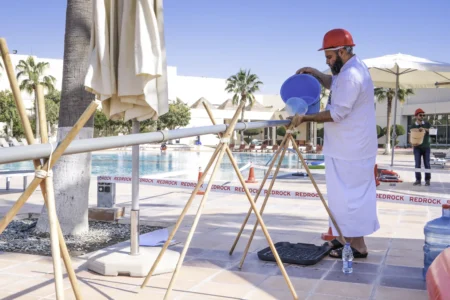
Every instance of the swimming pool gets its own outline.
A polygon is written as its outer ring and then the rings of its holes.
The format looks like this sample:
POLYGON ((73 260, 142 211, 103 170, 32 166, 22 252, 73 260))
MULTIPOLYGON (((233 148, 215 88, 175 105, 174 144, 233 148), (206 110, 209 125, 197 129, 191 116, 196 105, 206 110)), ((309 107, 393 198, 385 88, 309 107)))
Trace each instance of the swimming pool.
MULTIPOLYGON (((189 179, 197 178, 199 166, 204 170, 208 163, 213 153, 209 152, 177 151, 169 152, 140 152, 140 176, 148 176, 177 171, 186 171, 186 174, 176 175, 176 178, 189 179)), ((92 154, 92 167, 91 174, 95 176, 100 175, 131 176, 132 164, 132 157, 131 152, 116 152, 114 153, 96 153, 92 154)), ((256 165, 266 165, 274 153, 233 153, 235 160, 240 168, 251 162, 256 165)), ((216 176, 216 180, 238 180, 228 156, 225 154, 220 167, 216 176)), ((0 170, 33 170, 33 165, 31 161, 0 165, 0 170)), ((282 168, 292 168, 296 169, 299 165, 297 155, 287 152, 283 160, 282 168)), ((261 178, 264 174, 264 170, 259 169, 255 169, 255 176, 261 178)), ((242 172, 248 175, 248 170, 242 172)), ((208 174, 212 173, 212 169, 208 174)))

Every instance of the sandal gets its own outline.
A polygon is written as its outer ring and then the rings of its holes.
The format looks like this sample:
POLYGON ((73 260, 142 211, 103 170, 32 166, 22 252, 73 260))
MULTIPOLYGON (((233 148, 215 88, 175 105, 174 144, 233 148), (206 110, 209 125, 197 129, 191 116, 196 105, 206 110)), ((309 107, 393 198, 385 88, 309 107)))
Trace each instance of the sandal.
MULTIPOLYGON (((343 247, 338 249, 333 249, 329 254, 330 257, 337 258, 342 258, 343 247)), ((354 258, 366 258, 368 255, 368 253, 361 253, 357 250, 355 248, 351 247, 353 254, 354 258)))
MULTIPOLYGON (((329 242, 332 244, 331 249, 333 250, 341 248, 345 247, 344 246, 338 239, 334 239, 329 242)), ((323 246, 327 246, 330 247, 329 243, 327 242, 326 241, 323 245, 323 246)))

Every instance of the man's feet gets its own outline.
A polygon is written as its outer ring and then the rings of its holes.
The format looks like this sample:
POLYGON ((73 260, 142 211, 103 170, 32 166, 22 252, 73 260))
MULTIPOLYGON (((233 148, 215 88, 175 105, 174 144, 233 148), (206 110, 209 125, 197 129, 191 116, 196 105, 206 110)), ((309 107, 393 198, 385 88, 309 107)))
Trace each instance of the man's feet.
POLYGON ((430 186, 430 180, 428 180, 425 182, 425 186, 430 186))
POLYGON ((336 238, 328 242, 326 242, 322 245, 326 245, 332 248, 333 250, 338 249, 344 247, 344 245, 336 238))
POLYGON ((415 186, 420 185, 421 185, 421 182, 416 180, 413 185, 415 186))
MULTIPOLYGON (((329 254, 330 257, 337 258, 342 258, 343 247, 338 249, 332 250, 329 254)), ((356 248, 351 247, 353 254, 354 258, 365 258, 368 256, 368 252, 366 252, 362 253, 355 249, 356 248)))

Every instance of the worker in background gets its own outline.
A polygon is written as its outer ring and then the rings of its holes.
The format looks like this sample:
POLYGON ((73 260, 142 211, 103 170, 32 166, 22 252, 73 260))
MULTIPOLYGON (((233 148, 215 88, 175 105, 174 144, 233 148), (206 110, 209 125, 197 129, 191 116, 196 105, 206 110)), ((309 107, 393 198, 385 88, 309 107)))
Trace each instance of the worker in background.
MULTIPOLYGON (((324 87, 331 90, 326 110, 313 115, 296 115, 290 118, 294 127, 306 122, 324 122, 324 142, 323 153, 325 157, 326 182, 329 207, 346 240, 351 246, 355 258, 365 258, 369 253, 363 237, 373 233, 380 228, 377 212, 376 185, 374 178, 374 169, 377 153, 377 138, 374 102, 374 86, 367 67, 353 52, 354 43, 351 34, 343 29, 335 29, 326 33, 323 40, 323 46, 319 51, 324 50, 326 61, 333 75, 328 75, 309 67, 298 69, 297 74, 309 74, 317 78, 324 87)), ((343 241, 338 238, 328 243, 333 249, 329 255, 338 258, 342 258, 343 241)), ((330 225, 333 236, 339 236, 338 232, 330 220, 330 225)))
MULTIPOLYGON (((415 117, 416 121, 412 125, 410 129, 417 128, 421 131, 425 131, 425 133, 422 144, 413 147, 415 162, 415 168, 421 168, 421 162, 423 157, 423 160, 425 169, 430 169, 430 151, 431 153, 430 144, 429 129, 431 128, 431 124, 424 120, 425 112, 419 107, 415 112, 415 117)), ((415 172, 415 179, 414 186, 421 185, 421 172, 415 172)), ((428 186, 430 185, 431 175, 430 173, 425 173, 425 185, 428 186)))

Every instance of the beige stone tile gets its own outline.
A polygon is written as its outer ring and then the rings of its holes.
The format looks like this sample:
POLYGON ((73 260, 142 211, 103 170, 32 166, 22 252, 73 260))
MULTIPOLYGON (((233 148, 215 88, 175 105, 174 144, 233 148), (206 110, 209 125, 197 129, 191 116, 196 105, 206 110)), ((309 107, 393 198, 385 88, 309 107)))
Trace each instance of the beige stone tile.
POLYGON ((14 261, 21 262, 21 263, 30 261, 34 261, 39 259, 43 257, 42 256, 27 254, 18 253, 12 252, 0 252, 0 258, 1 260, 14 261))
POLYGON ((250 284, 240 285, 234 284, 230 284, 211 282, 205 282, 191 290, 195 292, 205 295, 203 296, 218 296, 227 297, 242 298, 246 295, 252 290, 254 289, 254 286, 250 284))
MULTIPOLYGON (((136 299, 133 297, 137 297, 138 293, 138 289, 129 289, 129 286, 123 285, 116 283, 112 285, 105 284, 101 284, 96 282, 80 282, 80 287, 81 295, 83 299, 103 299, 107 300, 114 299, 136 299)), ((76 300, 72 288, 66 289, 64 294, 65 300, 76 300)), ((54 294, 45 298, 46 299, 56 299, 56 295, 54 294)), ((157 292, 165 290, 158 289, 157 292)), ((148 300, 148 294, 147 297, 148 300)))
MULTIPOLYGON (((424 243, 423 239, 413 239, 397 238, 392 240, 391 249, 400 249, 415 250, 419 250, 423 248, 424 243)), ((420 233, 423 234, 423 225, 422 228, 420 233)))
POLYGON ((325 294, 339 296, 347 297, 364 298, 369 298, 372 290, 373 285, 354 283, 341 282, 333 281, 321 281, 316 289, 315 293, 320 294, 325 294))
MULTIPOLYGON (((244 299, 253 300, 272 300, 289 299, 293 299, 293 296, 289 289, 288 290, 287 286, 285 290, 275 289, 277 290, 263 289, 265 290, 257 289, 256 289, 248 293, 244 298, 244 299)), ((298 299, 306 299, 308 295, 308 293, 304 291, 301 291, 297 290, 294 292, 296 292, 298 299)))
MULTIPOLYGON (((288 289, 287 284, 283 276, 271 276, 261 284, 260 288, 264 290, 277 290, 275 289, 283 290, 288 289)), ((301 291, 310 291, 318 282, 319 280, 294 277, 291 276, 290 279, 295 289, 301 291)))
POLYGON ((0 274, 10 274, 23 276, 30 277, 35 277, 44 276, 48 274, 53 271, 53 266, 50 264, 46 264, 31 262, 27 262, 21 264, 9 267, 1 270, 0 274))
POLYGON ((423 267, 423 251, 418 251, 403 249, 391 249, 388 254, 388 256, 386 260, 386 264, 393 265, 401 266, 416 267, 423 267))
MULTIPOLYGON (((224 270, 220 269, 212 268, 214 269, 194 267, 184 266, 183 265, 177 275, 176 280, 187 281, 196 281, 200 282, 202 281, 210 278, 216 274, 223 271, 224 270)), ((157 275, 163 278, 171 278, 173 274, 174 273, 169 273, 165 274, 157 275)), ((152 280, 149 280, 149 284, 150 282, 152 280)))
POLYGON ((41 297, 37 296, 30 295, 26 293, 11 293, 7 291, 0 290, 0 299, 9 300, 37 300, 42 299, 41 297))
POLYGON ((4 274, 0 273, 0 288, 2 288, 12 283, 17 283, 15 282, 26 280, 30 278, 18 275, 4 274))
POLYGON ((375 299, 380 300, 395 300, 399 299, 403 300, 407 299, 408 300, 427 300, 428 296, 427 291, 419 290, 404 289, 400 288, 385 287, 379 286, 381 287, 378 287, 376 292, 375 299))
POLYGON ((209 280, 212 282, 220 283, 235 284, 242 284, 240 285, 250 284, 258 286, 259 285, 269 276, 266 275, 249 273, 243 272, 238 272, 224 271, 219 273, 209 280))
POLYGON ((316 293, 312 295, 305 299, 310 300, 331 300, 329 299, 338 300, 355 300, 370 299, 368 298, 364 298, 346 297, 342 297, 333 295, 325 294, 318 294, 316 293))
MULTIPOLYGON (((54 280, 51 278, 40 277, 31 279, 21 280, 13 284, 8 285, 3 287, 3 289, 16 294, 25 294, 31 296, 47 297, 55 293, 55 287, 54 280)), ((64 288, 69 288, 69 282, 64 280, 63 284, 64 288)))
POLYGON ((0 259, 0 272, 4 270, 3 269, 11 267, 15 267, 21 263, 21 262, 13 260, 8 260, 0 259))

